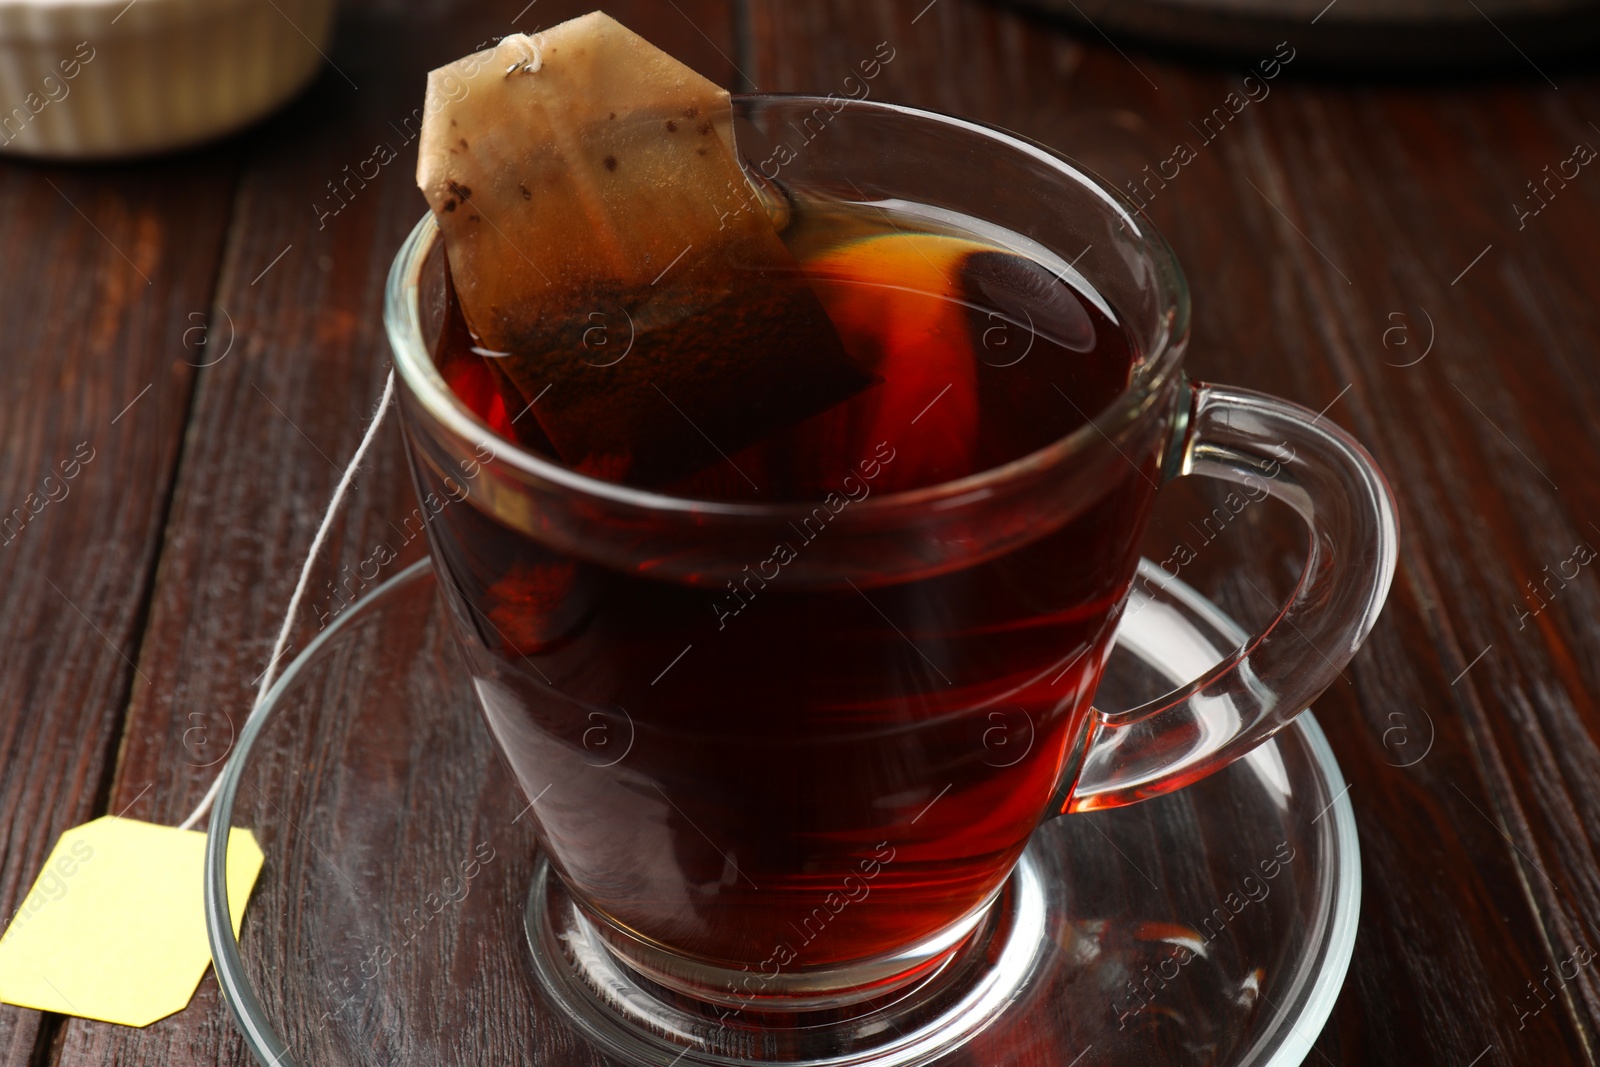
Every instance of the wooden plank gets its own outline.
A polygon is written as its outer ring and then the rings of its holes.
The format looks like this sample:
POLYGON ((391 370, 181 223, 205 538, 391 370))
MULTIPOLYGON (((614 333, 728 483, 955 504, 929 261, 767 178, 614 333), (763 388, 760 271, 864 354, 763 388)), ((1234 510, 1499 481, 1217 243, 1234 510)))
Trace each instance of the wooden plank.
POLYGON ((0 1026, 0 1062, 7 1067, 27 1067, 35 1062, 35 1050, 41 1041, 41 1031, 44 1018, 43 1013, 8 1006, 6 1019, 0 1026))
MULTIPOLYGON (((60 832, 104 810, 106 782, 130 691, 148 686, 134 668, 153 573, 198 361, 203 363, 208 309, 231 198, 237 151, 227 148, 138 165, 86 168, 0 162, 0 242, 13 253, 0 259, 0 367, 0 671, 0 912, 9 923, 60 832)), ((53 1032, 37 1012, 0 1005, 0 1065, 28 1065, 53 1032)))
MULTIPOLYGON (((1329 254, 1378 268, 1366 283, 1318 309, 1319 319, 1370 324, 1403 301, 1430 311, 1439 331, 1437 357, 1399 370, 1358 356, 1378 349, 1351 336, 1341 358, 1356 382, 1348 420, 1380 453, 1401 493, 1409 537, 1405 571, 1428 615, 1443 681, 1422 692, 1423 707, 1454 720, 1468 758, 1437 769, 1431 794, 1474 855, 1506 854, 1510 871, 1477 864, 1498 908, 1509 912, 1524 899, 1539 919, 1538 939, 1518 939, 1526 962, 1510 986, 1490 986, 1502 1005, 1492 1016, 1508 1050, 1525 1040, 1520 1013, 1542 1007, 1522 983, 1539 980, 1593 939, 1594 837, 1579 814, 1595 802, 1593 662, 1578 670, 1572 649, 1592 644, 1592 585, 1575 583, 1537 629, 1519 625, 1521 578, 1569 557, 1577 542, 1600 543, 1583 519, 1595 511, 1584 455, 1594 442, 1582 408, 1594 400, 1595 383, 1563 372, 1571 354, 1541 347, 1539 336, 1591 318, 1592 280, 1554 287, 1539 311, 1516 297, 1539 275, 1565 274, 1584 259, 1569 237, 1596 225, 1595 203, 1578 192, 1555 205, 1571 213, 1544 230, 1516 230, 1510 208, 1520 176, 1570 152, 1569 123, 1533 90, 1517 109, 1498 91, 1434 98, 1440 121, 1419 139, 1416 125, 1384 122, 1385 110, 1415 119, 1411 99, 1376 100, 1350 110, 1319 107, 1273 113, 1286 169, 1307 200, 1337 202, 1343 189, 1394 188, 1394 198, 1366 197, 1345 219, 1380 216, 1330 235, 1329 254), (1370 155, 1331 151, 1357 127, 1382 138, 1370 155), (1453 159, 1478 180, 1439 188, 1439 162, 1453 159), (1499 138, 1506 112, 1519 114, 1516 133, 1499 138), (1305 131, 1326 130, 1324 143, 1307 143, 1305 131), (1482 797, 1464 778, 1482 778, 1482 797), (1502 143, 1492 158, 1480 145, 1502 143)), ((1592 1048, 1596 1005, 1593 976, 1581 969, 1556 1009, 1529 1017, 1529 1030, 1561 1013, 1592 1048)))
MULTIPOLYGON (((398 12, 382 2, 347 6, 328 70, 302 99, 246 137, 249 150, 213 312, 233 322, 238 339, 231 355, 201 372, 139 664, 149 684, 134 690, 110 805, 151 821, 176 823, 199 801, 243 721, 306 552, 343 465, 353 453, 380 393, 390 357, 381 319, 381 290, 394 252, 426 206, 415 185, 414 111, 421 108, 425 72, 508 32, 533 30, 589 10, 581 0, 422 5, 398 12), (327 187, 361 171, 380 143, 390 145, 397 157, 336 201, 327 187)), ((384 430, 329 543, 296 629, 295 647, 303 647, 337 605, 329 586, 370 558, 381 542, 403 551, 373 583, 396 572, 422 549, 399 530, 416 505, 395 426, 384 430)), ((62 1065, 251 1063, 210 975, 188 1010, 139 1031, 74 1019, 65 1024, 55 1060, 62 1065)), ((724 0, 678 0, 668 7, 636 0, 608 7, 619 19, 725 84, 733 84, 734 21, 724 0)))
MULTIPOLYGON (((1592 813, 1600 797, 1594 765, 1594 580, 1585 572, 1526 630, 1517 629, 1521 580, 1569 557, 1596 512, 1592 477, 1594 377, 1582 369, 1599 293, 1582 244, 1600 223, 1594 184, 1573 183, 1521 232, 1511 204, 1543 165, 1569 157, 1583 111, 1594 84, 1564 77, 1561 101, 1542 88, 1371 89, 1279 80, 1209 140, 1193 126, 1241 86, 1240 75, 1197 71, 1145 55, 1048 35, 1024 18, 962 2, 788 5, 763 0, 752 5, 753 80, 769 90, 828 90, 835 72, 885 38, 898 50, 874 95, 985 119, 1057 145, 1123 184, 1189 141, 1197 156, 1174 180, 1153 184, 1149 209, 1185 264, 1195 299, 1191 373, 1286 395, 1353 429, 1390 473, 1402 506, 1403 558, 1389 607, 1364 652, 1317 707, 1348 777, 1361 830, 1367 889, 1357 957, 1336 1014, 1313 1055, 1326 1061, 1465 1064, 1492 1048, 1488 1062, 1572 1062, 1594 1045, 1595 997, 1586 971, 1545 1011, 1528 990, 1597 936, 1583 916, 1595 914, 1592 813), (1437 334, 1428 358, 1408 368, 1427 343, 1429 316, 1437 334), (1456 279, 1489 244, 1491 254, 1456 279)), ((1242 618, 1260 621, 1299 571, 1300 534, 1282 509, 1254 509, 1185 574, 1242 618)), ((1150 548, 1170 545, 1207 491, 1186 486, 1159 510, 1150 548)))

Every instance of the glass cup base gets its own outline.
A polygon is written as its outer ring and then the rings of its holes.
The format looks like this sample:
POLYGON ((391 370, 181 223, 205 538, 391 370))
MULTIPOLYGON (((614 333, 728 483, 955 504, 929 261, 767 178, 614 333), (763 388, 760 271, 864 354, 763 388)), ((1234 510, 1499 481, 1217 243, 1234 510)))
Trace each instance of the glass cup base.
POLYGON ((806 1011, 769 1011, 747 1003, 717 1004, 692 999, 644 978, 618 959, 599 927, 572 898, 546 862, 540 863, 525 909, 525 928, 542 992, 568 1021, 578 1026, 592 1042, 627 1063, 656 1065, 685 1064, 890 1065, 906 1067, 928 1064, 992 1022, 1022 990, 1047 954, 1050 911, 1040 865, 1030 847, 995 900, 978 912, 955 944, 890 988, 856 997, 850 1005, 806 1011))
MULTIPOLYGON (((949 927, 891 954, 834 967, 768 973, 748 966, 736 969, 687 958, 646 941, 588 909, 580 901, 563 892, 560 907, 571 906, 578 914, 584 936, 648 986, 683 998, 721 1016, 756 1011, 775 1017, 850 1009, 869 1003, 879 1003, 924 983, 949 967, 953 959, 970 948, 981 928, 989 921, 1000 889, 949 927)), ((542 870, 529 901, 529 933, 536 929, 534 905, 552 909, 560 878, 542 870)), ((556 919, 540 920, 577 930, 578 924, 556 919)))

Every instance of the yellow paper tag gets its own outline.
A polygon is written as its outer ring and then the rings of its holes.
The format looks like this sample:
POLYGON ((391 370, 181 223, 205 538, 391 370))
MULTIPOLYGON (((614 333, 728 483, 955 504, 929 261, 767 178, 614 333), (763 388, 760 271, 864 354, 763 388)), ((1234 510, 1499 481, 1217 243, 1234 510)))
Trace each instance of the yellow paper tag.
MULTIPOLYGON (((210 959, 203 908, 203 862, 206 834, 107 815, 62 833, 36 882, 0 940, 0 1001, 31 1008, 140 1027, 183 1009, 191 999, 210 959)), ((234 829, 228 840, 228 892, 235 937, 240 930, 244 907, 264 859, 251 831, 234 829)))

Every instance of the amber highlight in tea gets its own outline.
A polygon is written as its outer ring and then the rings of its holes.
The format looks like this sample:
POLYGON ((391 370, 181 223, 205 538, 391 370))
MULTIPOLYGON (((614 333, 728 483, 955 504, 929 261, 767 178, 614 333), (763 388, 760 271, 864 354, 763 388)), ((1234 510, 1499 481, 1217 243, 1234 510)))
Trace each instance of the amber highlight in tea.
MULTIPOLYGON (((655 459, 662 469, 689 473, 655 483, 675 495, 706 500, 823 500, 846 492, 858 464, 886 447, 900 456, 870 483, 874 494, 914 489, 969 476, 1011 462, 1066 436, 1111 402, 1128 383, 1134 356, 1128 337, 1087 290, 1081 292, 1044 265, 990 242, 884 208, 795 197, 781 237, 830 320, 846 354, 870 385, 809 418, 765 424, 755 441, 723 456, 698 435, 660 443, 655 459)), ((452 391, 497 433, 551 459, 562 458, 497 369, 501 361, 475 350, 457 304, 450 304, 434 357, 452 391)), ((737 379, 710 375, 700 387, 731 408, 748 392, 737 379)))

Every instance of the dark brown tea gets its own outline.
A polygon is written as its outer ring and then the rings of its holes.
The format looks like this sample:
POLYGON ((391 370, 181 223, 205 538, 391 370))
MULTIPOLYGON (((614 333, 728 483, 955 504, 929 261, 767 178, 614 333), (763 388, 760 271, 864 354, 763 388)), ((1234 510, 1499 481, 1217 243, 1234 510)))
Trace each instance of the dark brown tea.
MULTIPOLYGON (((1042 521, 1017 547, 954 569, 904 563, 881 580, 839 580, 804 563, 845 512, 889 495, 966 477, 1022 458, 1081 427, 1126 388, 1138 355, 1114 311, 1068 269, 1019 254, 1028 244, 933 223, 925 210, 799 203, 782 234, 852 366, 826 386, 827 404, 790 421, 744 419, 743 440, 717 440, 742 393, 715 380, 717 330, 704 328, 706 378, 681 397, 661 386, 645 458, 623 423, 602 455, 562 456, 539 419, 556 389, 590 389, 589 408, 625 359, 649 359, 649 324, 624 305, 597 308, 574 335, 573 372, 532 391, 476 344, 458 317, 445 328, 435 359, 451 388, 501 437, 592 474, 695 500, 806 504, 768 550, 715 571, 663 578, 649 560, 627 571, 545 545, 498 518, 477 494, 441 510, 430 525, 437 551, 483 645, 469 652, 489 723, 533 805, 542 837, 562 877, 620 932, 741 974, 730 994, 756 1002, 772 995, 775 977, 880 957, 970 919, 993 897, 1076 758, 1157 478, 1157 456, 1137 453, 1066 523, 1042 521)), ((913 562, 925 548, 911 538, 900 549, 913 562)), ((422 463, 423 491, 443 491, 422 463)))

